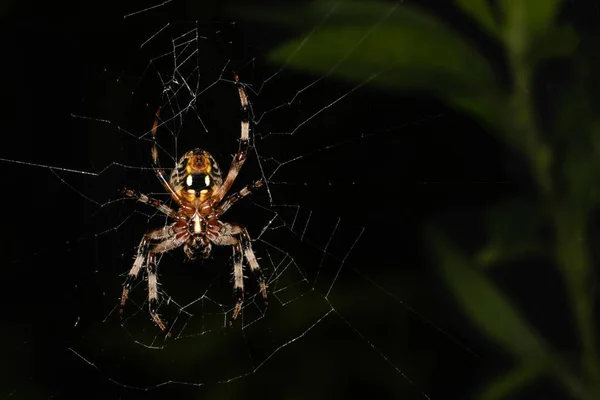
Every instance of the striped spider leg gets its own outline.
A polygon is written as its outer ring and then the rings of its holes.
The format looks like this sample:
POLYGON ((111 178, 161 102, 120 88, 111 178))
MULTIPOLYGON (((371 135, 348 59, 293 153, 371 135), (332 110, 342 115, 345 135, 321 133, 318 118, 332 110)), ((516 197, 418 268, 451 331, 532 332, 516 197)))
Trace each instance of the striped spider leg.
POLYGON ((153 319, 158 326, 170 336, 166 326, 157 313, 158 305, 158 285, 156 255, 172 250, 182 245, 188 238, 189 234, 183 225, 175 223, 164 227, 155 229, 145 234, 144 235, 138 247, 137 255, 133 264, 123 285, 123 292, 121 297, 120 310, 120 314, 123 315, 123 311, 130 291, 142 268, 146 268, 148 284, 148 293, 149 311, 153 319))
POLYGON ((151 131, 153 143, 151 155, 154 170, 159 180, 178 206, 177 211, 161 201, 129 189, 122 190, 125 195, 155 208, 175 221, 169 225, 152 230, 144 235, 138 247, 136 258, 123 285, 123 292, 121 298, 121 315, 133 284, 144 267, 148 278, 148 295, 149 311, 155 323, 170 336, 166 325, 157 313, 158 299, 157 255, 167 252, 182 246, 184 252, 191 261, 198 256, 205 258, 210 255, 212 245, 231 246, 233 250, 233 263, 234 297, 236 301, 228 325, 232 325, 242 309, 244 298, 244 258, 257 282, 262 296, 267 306, 267 287, 257 259, 252 248, 250 235, 242 224, 224 222, 219 219, 235 203, 263 185, 262 181, 258 181, 226 197, 247 157, 249 146, 249 107, 247 95, 243 86, 239 81, 238 74, 233 74, 238 91, 242 110, 241 133, 238 151, 234 157, 228 173, 223 180, 219 166, 211 154, 199 148, 186 152, 177 163, 168 180, 160 164, 156 137, 160 122, 160 108, 156 113, 154 123, 151 131))

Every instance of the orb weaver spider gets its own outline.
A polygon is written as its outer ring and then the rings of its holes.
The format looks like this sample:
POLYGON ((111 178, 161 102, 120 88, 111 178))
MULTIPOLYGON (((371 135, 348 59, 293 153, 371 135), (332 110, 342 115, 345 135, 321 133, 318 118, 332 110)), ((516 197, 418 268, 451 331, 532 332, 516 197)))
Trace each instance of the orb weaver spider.
POLYGON ((234 73, 234 80, 238 90, 242 110, 241 133, 238 150, 224 180, 216 160, 210 153, 200 148, 196 148, 185 153, 180 159, 167 180, 164 170, 160 167, 156 137, 159 126, 160 107, 157 111, 151 131, 153 144, 151 152, 153 168, 160 182, 178 206, 177 211, 163 202, 130 189, 122 189, 123 194, 153 207, 175 221, 170 224, 150 231, 144 234, 138 247, 137 255, 124 283, 120 306, 121 316, 130 291, 144 266, 147 273, 149 311, 154 321, 159 328, 171 336, 165 324, 157 313, 158 303, 157 255, 168 252, 181 246, 188 259, 193 260, 198 256, 205 258, 209 256, 213 244, 221 246, 233 246, 233 278, 235 305, 228 325, 231 326, 240 313, 244 299, 243 260, 245 258, 256 280, 265 303, 267 306, 267 286, 251 244, 251 239, 246 228, 242 224, 224 222, 219 219, 231 206, 263 184, 260 180, 225 198, 246 159, 249 147, 249 106, 247 94, 236 73, 234 73))

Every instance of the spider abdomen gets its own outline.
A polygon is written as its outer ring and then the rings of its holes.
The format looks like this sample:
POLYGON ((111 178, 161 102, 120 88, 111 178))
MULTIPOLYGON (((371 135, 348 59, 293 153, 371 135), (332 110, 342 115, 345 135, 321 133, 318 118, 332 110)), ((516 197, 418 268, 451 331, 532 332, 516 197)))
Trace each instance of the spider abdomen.
POLYGON ((222 185, 222 179, 221 172, 216 161, 212 155, 204 150, 197 148, 185 153, 181 158, 176 166, 173 170, 170 177, 170 184, 178 195, 189 203, 195 205, 199 204, 210 198, 215 191, 222 185))

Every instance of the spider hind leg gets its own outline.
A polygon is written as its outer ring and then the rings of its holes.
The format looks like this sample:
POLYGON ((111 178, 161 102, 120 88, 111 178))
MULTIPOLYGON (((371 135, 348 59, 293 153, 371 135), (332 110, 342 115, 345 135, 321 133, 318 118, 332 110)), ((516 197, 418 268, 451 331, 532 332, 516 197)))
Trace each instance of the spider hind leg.
POLYGON ((260 267, 251 245, 251 240, 249 235, 246 229, 244 228, 241 234, 241 244, 243 251, 245 257, 255 278, 258 283, 259 287, 266 308, 268 305, 267 290, 267 286, 265 281, 264 276, 260 267))
POLYGON ((159 327, 162 331, 166 332, 168 337, 172 337, 171 331, 167 329, 167 325, 163 322, 158 313, 157 313, 159 304, 158 303, 158 284, 157 273, 156 254, 150 252, 148 256, 148 293, 149 311, 154 321, 159 327))
POLYGON ((234 286, 234 297, 236 301, 233 312, 231 318, 228 322, 228 326, 232 326, 233 323, 237 318, 242 308, 244 297, 243 269, 243 255, 241 246, 238 241, 233 247, 233 258, 234 268, 233 272, 234 286))
POLYGON ((120 305, 120 312, 121 316, 134 281, 138 278, 140 271, 145 267, 147 273, 148 283, 148 299, 149 311, 154 322, 170 337, 172 336, 166 325, 160 317, 157 312, 159 305, 158 299, 159 295, 158 287, 157 266, 156 255, 167 252, 184 244, 189 237, 188 233, 177 222, 171 225, 156 229, 145 234, 140 243, 134 263, 123 285, 123 292, 120 305))
POLYGON ((140 272, 144 266, 150 249, 151 241, 162 240, 171 235, 171 226, 165 226, 167 227, 158 228, 145 234, 142 238, 138 247, 137 254, 133 265, 129 272, 127 277, 123 285, 123 290, 119 310, 120 317, 122 317, 124 313, 124 308, 128 299, 129 293, 132 288, 134 283, 138 277, 140 272))
POLYGON ((238 224, 224 224, 219 237, 212 241, 216 244, 233 246, 233 263, 234 299, 236 300, 231 319, 227 322, 230 327, 241 312, 244 299, 243 264, 243 259, 246 258, 254 277, 258 283, 265 306, 268 306, 267 291, 267 286, 262 272, 257 259, 252 249, 250 237, 245 227, 238 224))

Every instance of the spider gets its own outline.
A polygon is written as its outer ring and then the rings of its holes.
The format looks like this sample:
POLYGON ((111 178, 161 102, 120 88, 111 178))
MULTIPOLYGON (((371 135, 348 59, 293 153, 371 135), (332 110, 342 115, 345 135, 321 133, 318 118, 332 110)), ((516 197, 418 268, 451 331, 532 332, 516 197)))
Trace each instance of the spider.
POLYGON ((234 78, 240 98, 242 115, 239 147, 224 181, 218 164, 210 153, 199 148, 187 152, 180 159, 167 181, 164 170, 160 167, 156 137, 159 124, 160 107, 157 111, 151 132, 153 144, 151 152, 153 168, 159 180, 178 206, 177 211, 161 201, 129 189, 122 189, 123 194, 153 207, 173 220, 171 224, 150 231, 144 234, 138 247, 136 258, 123 285, 120 307, 121 316, 130 291, 141 270, 145 267, 147 273, 149 313, 159 328, 170 336, 165 324, 157 313, 158 297, 157 256, 182 246, 185 254, 189 260, 194 260, 198 256, 206 258, 210 255, 212 244, 222 246, 233 246, 233 279, 235 304, 231 318, 227 324, 231 326, 240 313, 244 299, 243 260, 245 258, 256 280, 265 303, 267 306, 267 286, 251 244, 251 239, 246 228, 242 224, 224 222, 219 219, 232 205, 263 184, 260 180, 225 198, 246 159, 249 146, 249 111, 248 98, 243 86, 239 81, 238 75, 234 72, 234 78))

